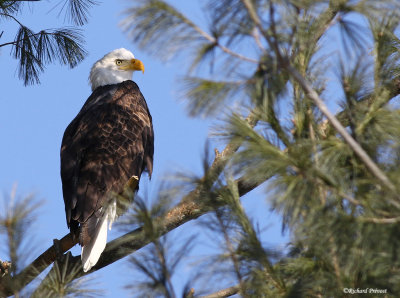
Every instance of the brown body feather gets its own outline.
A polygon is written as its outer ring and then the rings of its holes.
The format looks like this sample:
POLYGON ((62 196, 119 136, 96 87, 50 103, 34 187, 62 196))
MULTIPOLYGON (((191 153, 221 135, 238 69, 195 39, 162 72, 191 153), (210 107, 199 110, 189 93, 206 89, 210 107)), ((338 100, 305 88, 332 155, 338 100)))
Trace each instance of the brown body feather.
POLYGON ((122 192, 125 184, 132 176, 140 177, 143 171, 148 171, 150 177, 153 166, 154 136, 151 116, 145 100, 135 82, 129 80, 118 84, 107 85, 96 88, 87 100, 81 110, 65 130, 62 142, 61 153, 61 175, 62 181, 67 223, 73 234, 79 229, 79 241, 82 246, 86 245, 93 236, 92 223, 101 215, 99 211, 107 202, 107 194, 118 193, 122 192))

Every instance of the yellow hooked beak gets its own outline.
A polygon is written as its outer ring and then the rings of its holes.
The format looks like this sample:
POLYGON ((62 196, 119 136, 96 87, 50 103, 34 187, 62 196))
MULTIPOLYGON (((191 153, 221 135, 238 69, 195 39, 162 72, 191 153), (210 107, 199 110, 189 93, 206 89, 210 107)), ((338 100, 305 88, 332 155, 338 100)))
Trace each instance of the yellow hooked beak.
POLYGON ((125 65, 120 66, 120 69, 125 70, 142 71, 143 74, 144 72, 144 67, 143 62, 137 59, 132 59, 126 62, 129 62, 125 65))

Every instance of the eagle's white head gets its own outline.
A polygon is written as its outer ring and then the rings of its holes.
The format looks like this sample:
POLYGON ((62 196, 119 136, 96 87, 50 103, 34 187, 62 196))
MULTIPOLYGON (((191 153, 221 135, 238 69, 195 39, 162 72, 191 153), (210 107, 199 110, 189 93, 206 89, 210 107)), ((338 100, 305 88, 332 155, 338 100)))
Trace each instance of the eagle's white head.
POLYGON ((96 62, 91 69, 89 77, 91 88, 93 90, 100 86, 119 83, 131 79, 134 71, 140 70, 144 73, 144 66, 142 62, 134 57, 132 53, 124 48, 120 48, 112 51, 96 62))

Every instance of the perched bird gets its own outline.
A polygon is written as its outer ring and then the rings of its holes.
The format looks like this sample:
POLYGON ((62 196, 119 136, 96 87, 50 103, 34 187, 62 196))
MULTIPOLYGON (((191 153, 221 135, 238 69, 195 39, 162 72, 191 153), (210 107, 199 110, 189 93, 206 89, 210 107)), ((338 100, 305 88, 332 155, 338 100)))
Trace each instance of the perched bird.
POLYGON ((153 166, 154 136, 151 116, 145 100, 136 83, 131 80, 134 71, 144 71, 143 63, 139 60, 128 50, 121 48, 108 53, 94 64, 90 72, 89 80, 92 88, 92 93, 78 114, 67 127, 64 133, 61 149, 61 174, 67 224, 73 236, 79 232, 79 242, 82 247, 81 258, 84 272, 90 270, 97 262, 106 245, 107 237, 107 225, 110 228, 117 215, 117 195, 122 193, 127 182, 133 177, 139 179, 143 171, 147 171, 151 178, 153 166))

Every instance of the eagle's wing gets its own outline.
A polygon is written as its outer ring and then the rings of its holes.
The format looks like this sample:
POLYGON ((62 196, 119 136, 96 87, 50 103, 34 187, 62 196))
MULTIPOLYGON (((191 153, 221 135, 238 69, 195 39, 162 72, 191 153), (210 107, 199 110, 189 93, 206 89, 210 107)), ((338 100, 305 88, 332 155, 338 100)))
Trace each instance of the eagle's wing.
MULTIPOLYGON (((106 194, 115 193, 120 193, 128 179, 133 176, 140 177, 141 173, 146 169, 151 176, 153 166, 154 136, 151 116, 144 98, 136 84, 131 81, 126 81, 119 84, 108 85, 97 88, 88 99, 77 116, 70 124, 64 133, 61 150, 61 173, 67 222, 72 231, 78 229, 78 225, 82 225, 97 212, 106 202, 106 194)), ((85 245, 91 238, 81 234, 80 239, 81 245, 85 245)))

